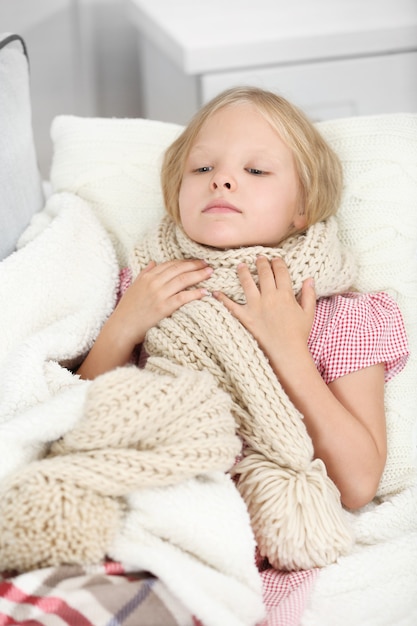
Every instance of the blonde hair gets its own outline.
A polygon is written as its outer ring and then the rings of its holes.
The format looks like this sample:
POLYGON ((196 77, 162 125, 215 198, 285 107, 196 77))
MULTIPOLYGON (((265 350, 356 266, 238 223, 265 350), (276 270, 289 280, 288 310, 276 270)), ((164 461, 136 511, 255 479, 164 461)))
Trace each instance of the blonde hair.
POLYGON ((181 134, 167 149, 164 156, 161 173, 161 183, 166 210, 176 223, 180 222, 178 201, 186 160, 200 130, 205 122, 217 111, 227 106, 242 104, 252 104, 279 135, 293 153, 300 186, 300 213, 304 215, 308 226, 327 218, 335 213, 340 203, 343 181, 341 164, 338 157, 304 113, 284 98, 274 93, 254 87, 238 87, 224 91, 215 97, 199 110, 181 134))

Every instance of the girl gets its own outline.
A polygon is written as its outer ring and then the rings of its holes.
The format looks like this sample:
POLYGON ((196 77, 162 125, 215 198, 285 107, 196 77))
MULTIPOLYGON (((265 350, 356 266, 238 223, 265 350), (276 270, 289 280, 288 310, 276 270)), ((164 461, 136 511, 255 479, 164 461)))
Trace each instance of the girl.
POLYGON ((308 266, 297 252, 301 245, 317 245, 308 238, 322 225, 329 229, 342 195, 342 170, 338 158, 305 115, 280 96, 255 88, 237 88, 224 92, 205 105, 165 154, 162 170, 162 184, 169 225, 196 255, 176 258, 169 254, 158 262, 154 257, 132 282, 98 336, 96 342, 77 372, 81 377, 91 379, 111 369, 129 363, 136 347, 143 343, 149 331, 192 302, 211 298, 228 311, 255 339, 292 404, 301 413, 314 448, 314 456, 324 462, 328 474, 340 492, 342 503, 350 509, 360 508, 375 497, 387 454, 384 406, 384 384, 404 367, 407 357, 407 343, 402 318, 394 301, 385 294, 354 294, 348 290, 355 278, 347 256, 342 256, 332 284, 319 289, 321 256, 320 245, 308 255, 308 266), (233 256, 243 299, 216 287, 216 278, 222 273, 222 264, 211 262, 220 254, 233 256), (303 265, 299 288, 294 285, 297 261, 303 265), (246 248, 256 255, 253 268, 245 256, 246 248))

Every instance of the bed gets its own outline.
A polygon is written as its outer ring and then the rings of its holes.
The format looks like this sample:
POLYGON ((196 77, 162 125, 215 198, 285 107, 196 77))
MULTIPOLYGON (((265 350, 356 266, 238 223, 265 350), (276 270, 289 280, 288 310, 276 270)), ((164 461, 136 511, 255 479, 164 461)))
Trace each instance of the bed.
MULTIPOLYGON (((325 121, 317 125, 341 157, 346 183, 338 221, 341 239, 354 253, 360 266, 355 287, 363 291, 383 290, 391 293, 402 309, 412 351, 406 368, 386 386, 386 403, 389 455, 376 499, 357 513, 344 512, 354 535, 353 549, 326 565, 277 571, 255 557, 255 545, 247 513, 226 471, 234 446, 214 461, 200 456, 198 472, 189 461, 181 477, 167 482, 147 458, 129 465, 121 455, 109 415, 117 412, 114 395, 107 403, 108 379, 81 381, 71 372, 87 351, 117 301, 121 270, 127 265, 131 248, 163 214, 159 169, 163 151, 182 129, 179 125, 144 119, 106 119, 59 115, 52 122, 53 161, 48 182, 40 180, 32 134, 28 63, 24 43, 17 35, 3 36, 0 51, 1 194, 0 223, 0 606, 0 626, 35 624, 181 626, 411 626, 417 623, 417 465, 416 455, 417 359, 417 114, 403 113, 325 121), (115 452, 98 490, 95 449, 83 428, 87 413, 98 439, 115 452), (63 438, 73 447, 44 461, 52 441, 57 450, 63 438), (91 398, 100 398, 91 410, 91 398)), ((142 378, 140 401, 161 417, 160 389, 142 378)), ((177 389, 163 388, 175 408, 177 389)), ((186 437, 179 444, 185 459, 190 448, 186 437)), ((142 423, 141 437, 153 437, 142 423)), ((163 450, 156 447, 150 451, 161 459, 163 450)))

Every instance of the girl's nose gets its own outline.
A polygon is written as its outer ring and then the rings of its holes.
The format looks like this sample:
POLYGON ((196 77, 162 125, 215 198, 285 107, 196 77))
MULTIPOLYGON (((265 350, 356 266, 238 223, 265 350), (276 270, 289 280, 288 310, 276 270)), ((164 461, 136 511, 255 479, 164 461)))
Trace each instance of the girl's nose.
POLYGON ((211 186, 213 190, 224 188, 230 190, 236 189, 236 183, 233 177, 225 175, 226 174, 216 173, 213 177, 211 181, 211 186))

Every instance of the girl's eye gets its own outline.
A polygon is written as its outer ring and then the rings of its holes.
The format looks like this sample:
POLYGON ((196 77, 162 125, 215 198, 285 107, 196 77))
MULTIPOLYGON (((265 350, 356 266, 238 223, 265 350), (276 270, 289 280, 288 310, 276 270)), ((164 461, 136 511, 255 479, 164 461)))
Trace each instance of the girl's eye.
POLYGON ((194 169, 196 170, 193 171, 197 173, 202 173, 209 172, 213 169, 212 168, 211 166, 205 166, 194 169))
POLYGON ((259 176, 267 174, 266 173, 266 172, 262 170, 255 168, 247 168, 248 173, 259 176))

